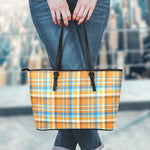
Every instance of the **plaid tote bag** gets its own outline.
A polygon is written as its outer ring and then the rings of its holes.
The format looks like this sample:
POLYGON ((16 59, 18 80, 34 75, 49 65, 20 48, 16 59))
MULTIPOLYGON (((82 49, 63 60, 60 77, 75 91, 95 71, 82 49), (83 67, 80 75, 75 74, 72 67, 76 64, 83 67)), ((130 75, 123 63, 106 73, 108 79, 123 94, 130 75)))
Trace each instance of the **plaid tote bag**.
POLYGON ((84 22, 84 34, 86 46, 86 51, 89 69, 71 70, 61 70, 60 67, 61 63, 62 45, 63 31, 64 25, 62 25, 59 41, 57 56, 56 61, 56 65, 54 69, 49 68, 47 69, 33 69, 25 68, 21 71, 28 71, 28 82, 30 89, 30 95, 31 101, 34 120, 36 129, 42 131, 42 130, 63 129, 96 129, 109 131, 114 129, 116 123, 116 119, 120 100, 121 85, 122 79, 122 73, 123 69, 92 69, 91 64, 89 48, 86 29, 84 22))

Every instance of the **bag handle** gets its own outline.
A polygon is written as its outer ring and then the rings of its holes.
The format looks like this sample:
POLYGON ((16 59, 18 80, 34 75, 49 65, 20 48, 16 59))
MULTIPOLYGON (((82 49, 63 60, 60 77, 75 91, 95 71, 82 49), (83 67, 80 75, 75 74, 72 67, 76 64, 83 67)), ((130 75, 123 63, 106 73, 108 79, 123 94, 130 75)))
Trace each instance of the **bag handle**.
MULTIPOLYGON (((60 35, 59 44, 58 48, 56 61, 55 70, 56 71, 60 70, 61 63, 62 49, 63 35, 64 24, 63 22, 60 35)), ((86 30, 85 24, 83 21, 84 31, 84 35, 86 48, 87 58, 88 62, 87 60, 88 64, 89 70, 92 71, 92 67, 91 63, 90 54, 88 42, 86 30)))
MULTIPOLYGON (((54 78, 53 91, 57 90, 56 89, 58 76, 59 76, 59 72, 61 64, 62 48, 63 37, 64 23, 62 23, 61 31, 60 35, 58 48, 56 62, 54 74, 54 78)), ((94 71, 92 71, 92 67, 91 63, 90 54, 89 48, 87 35, 86 30, 85 24, 83 21, 84 33, 85 41, 86 49, 87 59, 89 70, 90 71, 88 75, 89 75, 91 80, 91 84, 93 88, 93 91, 97 91, 96 90, 94 79, 94 71)))

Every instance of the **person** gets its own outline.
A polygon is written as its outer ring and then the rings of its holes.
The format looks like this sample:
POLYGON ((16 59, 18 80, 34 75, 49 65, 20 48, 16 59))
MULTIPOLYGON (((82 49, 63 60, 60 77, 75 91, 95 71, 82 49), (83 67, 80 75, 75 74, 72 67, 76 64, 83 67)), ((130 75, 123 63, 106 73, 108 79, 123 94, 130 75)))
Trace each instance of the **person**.
MULTIPOLYGON (((56 58, 59 39, 62 23, 64 23, 63 42, 62 40, 63 46, 63 51, 61 59, 61 69, 88 69, 86 53, 85 48, 84 37, 83 22, 85 23, 87 34, 88 40, 91 59, 92 67, 94 68, 98 57, 98 53, 101 46, 101 42, 103 34, 108 22, 109 18, 110 4, 110 0, 29 0, 30 11, 32 19, 38 34, 42 42, 44 43, 51 67, 55 69, 56 58)), ((98 129, 59 129, 53 146, 53 150, 76 150, 77 142, 82 150, 101 150, 104 146, 98 133, 98 129)))

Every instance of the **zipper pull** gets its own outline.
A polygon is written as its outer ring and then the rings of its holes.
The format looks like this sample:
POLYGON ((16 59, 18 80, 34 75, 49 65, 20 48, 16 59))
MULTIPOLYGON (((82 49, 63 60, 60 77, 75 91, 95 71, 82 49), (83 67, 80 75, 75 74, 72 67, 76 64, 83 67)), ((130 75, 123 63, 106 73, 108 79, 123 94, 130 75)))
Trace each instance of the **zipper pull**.
POLYGON ((59 74, 59 72, 55 71, 54 73, 53 71, 54 78, 53 87, 53 91, 56 91, 57 81, 59 74))
POLYGON ((22 68, 21 71, 27 71, 25 70, 29 71, 29 68, 22 68))
POLYGON ((91 84, 94 92, 95 90, 96 92, 96 88, 94 80, 94 72, 91 72, 90 70, 89 75, 91 80, 91 84))

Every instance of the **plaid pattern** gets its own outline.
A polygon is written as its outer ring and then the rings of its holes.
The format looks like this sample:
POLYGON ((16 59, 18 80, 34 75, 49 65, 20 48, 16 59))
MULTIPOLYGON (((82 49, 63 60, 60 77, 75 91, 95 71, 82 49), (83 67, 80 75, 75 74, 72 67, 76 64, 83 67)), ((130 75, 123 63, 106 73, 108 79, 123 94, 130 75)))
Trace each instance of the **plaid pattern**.
POLYGON ((55 129, 94 129, 109 130, 113 130, 115 126, 118 109, 120 100, 120 95, 122 76, 122 71, 118 70, 102 70, 98 71, 94 70, 95 74, 95 79, 96 91, 93 91, 92 89, 90 77, 88 75, 89 71, 84 70, 66 71, 59 71, 59 74, 57 82, 57 86, 56 91, 53 91, 53 74, 54 70, 33 70, 28 72, 28 81, 30 89, 30 93, 32 106, 33 115, 35 123, 36 129, 40 130, 55 129))

